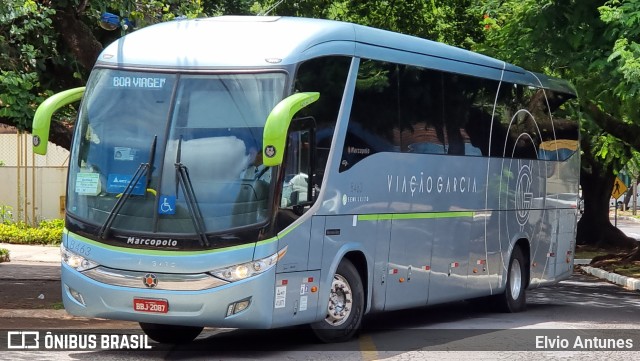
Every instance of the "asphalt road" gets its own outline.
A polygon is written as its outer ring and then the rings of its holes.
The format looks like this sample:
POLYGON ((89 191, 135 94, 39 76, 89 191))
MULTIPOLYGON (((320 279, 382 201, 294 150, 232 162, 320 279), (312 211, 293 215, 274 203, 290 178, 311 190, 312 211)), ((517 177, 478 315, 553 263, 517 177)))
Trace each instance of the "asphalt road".
MULTIPOLYGON (((301 327, 281 330, 252 330, 206 329, 194 343, 188 345, 164 346, 150 342, 151 350, 5 351, 0 352, 0 360, 121 360, 144 359, 193 360, 244 360, 255 359, 278 360, 389 360, 395 361, 435 359, 470 360, 585 360, 621 360, 640 359, 640 294, 576 272, 570 279, 553 286, 528 291, 528 311, 516 314, 502 314, 479 311, 467 302, 371 315, 366 317, 360 337, 348 343, 326 345, 317 343, 306 329, 301 327), (620 341, 625 349, 584 349, 575 344, 576 338, 620 341)), ((26 327, 44 334, 48 331, 67 336, 84 331, 102 335, 141 334, 135 323, 81 319, 65 316, 64 311, 44 311, 40 318, 37 310, 0 310, 0 344, 0 350, 6 343, 6 330, 26 327)), ((16 275, 14 282, 25 282, 24 278, 56 283, 60 275, 54 264, 12 263, 13 272, 3 272, 6 282, 12 282, 10 274, 16 275)), ((640 235, 640 224, 620 219, 618 226, 630 236, 640 235)), ((0 282, 0 297, 5 289, 0 282)), ((3 264, 4 271, 10 264, 3 264)))
MULTIPOLYGON (((477 310, 468 302, 371 315, 366 318, 359 338, 347 343, 326 345, 317 343, 303 327, 280 330, 234 330, 206 329, 193 344, 165 347, 150 342, 151 350, 139 351, 124 350, 52 351, 3 351, 0 355, 1 360, 27 360, 40 359, 63 360, 120 360, 143 359, 196 360, 240 360, 255 359, 278 360, 378 360, 471 359, 475 360, 514 359, 561 359, 620 360, 639 359, 640 353, 640 294, 576 272, 570 279, 555 286, 528 291, 528 311, 516 314, 487 313, 477 310), (589 351, 573 347, 577 336, 584 338, 600 337, 631 342, 630 349, 621 350, 589 351), (568 348, 551 347, 549 351, 542 351, 538 346, 555 346, 536 342, 565 340, 570 343, 568 348)), ((38 330, 72 334, 79 332, 77 325, 61 320, 59 324, 38 330), (65 330, 54 330, 59 327, 65 330)), ((124 325, 112 330, 95 330, 96 333, 140 333, 129 326, 124 325)))

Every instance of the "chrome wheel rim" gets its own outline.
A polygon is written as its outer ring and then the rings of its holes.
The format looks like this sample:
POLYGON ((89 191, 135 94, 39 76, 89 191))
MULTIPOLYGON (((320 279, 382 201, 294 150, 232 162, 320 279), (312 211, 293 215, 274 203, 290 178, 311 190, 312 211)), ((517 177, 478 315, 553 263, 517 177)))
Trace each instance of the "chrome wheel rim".
POLYGON ((344 323, 348 318, 351 312, 353 300, 353 296, 351 288, 348 282, 343 276, 336 274, 334 276, 329 297, 329 301, 325 321, 332 326, 338 326, 344 323))
POLYGON ((510 271, 510 291, 512 299, 515 300, 520 296, 522 281, 522 274, 520 264, 517 259, 513 259, 510 271))

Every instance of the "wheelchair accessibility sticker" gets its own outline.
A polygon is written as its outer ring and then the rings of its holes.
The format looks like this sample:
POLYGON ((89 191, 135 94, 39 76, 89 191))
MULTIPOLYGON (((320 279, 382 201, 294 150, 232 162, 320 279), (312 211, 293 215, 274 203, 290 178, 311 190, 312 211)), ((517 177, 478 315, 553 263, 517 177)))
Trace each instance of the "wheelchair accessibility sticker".
POLYGON ((165 215, 171 215, 175 214, 175 210, 176 196, 171 196, 163 195, 159 197, 158 210, 158 214, 165 215))

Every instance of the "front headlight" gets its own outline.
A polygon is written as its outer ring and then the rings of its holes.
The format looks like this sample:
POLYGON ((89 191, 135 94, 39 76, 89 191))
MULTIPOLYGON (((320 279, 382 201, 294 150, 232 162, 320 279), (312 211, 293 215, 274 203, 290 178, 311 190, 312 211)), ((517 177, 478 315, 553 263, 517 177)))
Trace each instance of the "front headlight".
POLYGON ((239 281, 265 272, 275 266, 280 259, 285 255, 287 248, 286 247, 274 254, 265 258, 231 266, 214 270, 210 272, 213 276, 231 282, 239 281))
POLYGON ((61 243, 60 249, 61 247, 61 257, 63 262, 73 268, 77 271, 81 272, 99 266, 99 264, 88 259, 69 250, 61 243))

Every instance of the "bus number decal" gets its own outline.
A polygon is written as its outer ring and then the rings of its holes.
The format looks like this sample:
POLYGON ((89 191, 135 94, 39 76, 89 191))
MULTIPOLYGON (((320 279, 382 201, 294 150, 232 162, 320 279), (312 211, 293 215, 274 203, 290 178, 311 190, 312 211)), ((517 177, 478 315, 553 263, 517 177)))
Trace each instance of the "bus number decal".
POLYGON ((86 244, 82 242, 78 242, 74 239, 72 238, 68 238, 68 241, 66 245, 65 245, 68 250, 83 256, 87 257, 91 255, 92 247, 87 245, 86 244))

